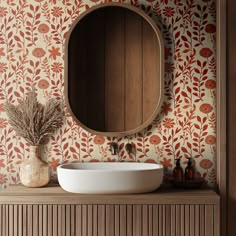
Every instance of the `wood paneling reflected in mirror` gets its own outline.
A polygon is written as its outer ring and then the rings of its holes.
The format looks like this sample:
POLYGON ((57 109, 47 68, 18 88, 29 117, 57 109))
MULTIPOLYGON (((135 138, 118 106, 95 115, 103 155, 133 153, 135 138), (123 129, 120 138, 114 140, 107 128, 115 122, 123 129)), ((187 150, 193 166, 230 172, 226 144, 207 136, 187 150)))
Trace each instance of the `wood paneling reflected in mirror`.
POLYGON ((159 29, 152 20, 140 10, 134 7, 125 4, 113 3, 108 3, 92 8, 80 16, 70 29, 66 45, 66 61, 65 66, 66 94, 67 104, 70 112, 80 125, 87 130, 93 133, 112 136, 128 135, 139 131, 151 123, 157 114, 161 105, 163 90, 163 44, 159 29))

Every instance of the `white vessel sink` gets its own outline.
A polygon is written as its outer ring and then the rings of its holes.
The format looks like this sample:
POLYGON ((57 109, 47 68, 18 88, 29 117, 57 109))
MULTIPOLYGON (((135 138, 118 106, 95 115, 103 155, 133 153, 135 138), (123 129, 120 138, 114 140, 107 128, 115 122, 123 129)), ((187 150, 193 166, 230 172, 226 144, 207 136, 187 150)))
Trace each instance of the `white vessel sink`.
POLYGON ((65 190, 69 192, 75 193, 94 194, 113 194, 136 193, 140 193, 151 192, 155 190, 159 187, 162 182, 163 178, 163 166, 158 164, 145 163, 119 162, 99 162, 95 163, 71 163, 63 164, 57 167, 58 179, 60 186, 65 190))

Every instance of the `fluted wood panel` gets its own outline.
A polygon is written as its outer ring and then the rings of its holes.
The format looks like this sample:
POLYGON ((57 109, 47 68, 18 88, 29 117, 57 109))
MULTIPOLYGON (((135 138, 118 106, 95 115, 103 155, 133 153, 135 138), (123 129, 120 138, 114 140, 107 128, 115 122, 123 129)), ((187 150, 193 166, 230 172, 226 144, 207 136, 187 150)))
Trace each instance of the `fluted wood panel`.
POLYGON ((17 236, 21 235, 26 236, 99 236, 219 236, 219 205, 200 205, 196 204, 186 205, 176 205, 172 204, 166 205, 162 204, 158 205, 137 204, 133 205, 76 205, 33 205, 0 205, 0 236, 17 236))

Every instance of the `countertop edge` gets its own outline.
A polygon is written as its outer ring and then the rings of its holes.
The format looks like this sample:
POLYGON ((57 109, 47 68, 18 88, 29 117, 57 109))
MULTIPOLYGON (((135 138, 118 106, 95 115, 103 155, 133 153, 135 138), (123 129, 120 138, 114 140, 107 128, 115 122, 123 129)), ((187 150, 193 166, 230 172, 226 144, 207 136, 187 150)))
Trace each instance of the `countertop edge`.
POLYGON ((45 188, 27 188, 23 186, 18 185, 16 186, 10 186, 5 190, 0 193, 0 204, 58 204, 56 205, 65 204, 84 204, 88 205, 93 204, 101 205, 114 204, 220 204, 220 197, 217 193, 212 190, 208 189, 203 189, 185 190, 169 188, 161 188, 156 191, 151 193, 139 194, 77 194, 71 193, 64 191, 61 187, 57 185, 49 186, 45 188))

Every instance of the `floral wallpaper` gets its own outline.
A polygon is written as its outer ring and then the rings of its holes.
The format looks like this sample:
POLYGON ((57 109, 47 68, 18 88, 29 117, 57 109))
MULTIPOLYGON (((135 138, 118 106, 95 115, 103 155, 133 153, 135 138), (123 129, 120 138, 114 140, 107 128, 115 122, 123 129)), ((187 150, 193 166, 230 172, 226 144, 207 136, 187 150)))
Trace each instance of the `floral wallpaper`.
MULTIPOLYGON (((134 135, 121 138, 114 138, 97 136, 87 132, 77 125, 65 108, 66 114, 65 124, 41 149, 42 158, 50 163, 52 180, 56 180, 56 167, 63 162, 119 161, 156 162, 164 165, 166 177, 170 176, 175 163, 175 158, 181 158, 182 167, 185 168, 187 157, 193 157, 197 176, 204 177, 209 186, 214 186, 216 181, 216 22, 216 5, 214 0, 133 0, 125 2, 142 9, 155 20, 162 32, 165 46, 165 89, 164 100, 160 113, 149 127, 134 135), (108 145, 115 140, 119 145, 119 155, 112 155, 108 145), (125 144, 129 142, 135 147, 137 153, 129 155, 125 149, 125 144)), ((18 104, 26 95, 33 85, 36 89, 39 101, 43 103, 53 97, 64 100, 64 44, 67 33, 71 25, 80 14, 92 6, 104 2, 100 0, 0 0, 0 189, 4 189, 7 185, 19 183, 19 168, 21 161, 29 156, 29 145, 21 138, 16 136, 9 124, 4 109, 4 104, 7 100, 13 104, 18 104)))

